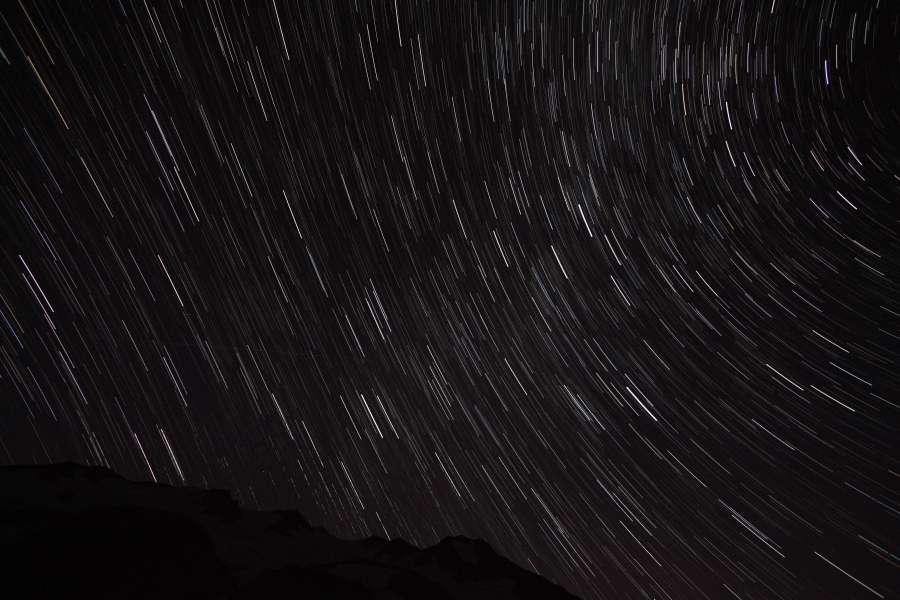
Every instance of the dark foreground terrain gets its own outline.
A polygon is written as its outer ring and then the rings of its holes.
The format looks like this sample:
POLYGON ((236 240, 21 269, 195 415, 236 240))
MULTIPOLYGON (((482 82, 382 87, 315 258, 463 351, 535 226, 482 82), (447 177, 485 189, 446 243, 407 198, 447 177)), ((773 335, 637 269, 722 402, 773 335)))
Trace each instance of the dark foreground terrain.
POLYGON ((8 598, 137 598, 350 600, 355 599, 392 600, 575 599, 564 589, 496 554, 485 541, 452 536, 423 551, 400 539, 389 541, 376 537, 358 541, 340 540, 309 524, 300 513, 289 510, 263 512, 244 509, 223 490, 207 490, 128 481, 107 468, 63 463, 51 465, 0 467, 0 581, 8 598))

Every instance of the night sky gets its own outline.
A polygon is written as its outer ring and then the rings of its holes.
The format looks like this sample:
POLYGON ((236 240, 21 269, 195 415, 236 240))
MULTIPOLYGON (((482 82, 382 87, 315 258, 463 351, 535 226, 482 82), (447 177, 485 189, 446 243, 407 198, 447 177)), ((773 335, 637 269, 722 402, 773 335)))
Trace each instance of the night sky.
POLYGON ((144 0, 135 3, 5 2, 0 9, 0 461, 11 464, 75 461, 108 466, 132 479, 227 489, 248 508, 294 508, 341 538, 402 537, 422 547, 454 534, 487 539, 497 551, 586 598, 896 598, 900 593, 900 228, 900 5, 894 1, 467 2, 285 3, 144 0))

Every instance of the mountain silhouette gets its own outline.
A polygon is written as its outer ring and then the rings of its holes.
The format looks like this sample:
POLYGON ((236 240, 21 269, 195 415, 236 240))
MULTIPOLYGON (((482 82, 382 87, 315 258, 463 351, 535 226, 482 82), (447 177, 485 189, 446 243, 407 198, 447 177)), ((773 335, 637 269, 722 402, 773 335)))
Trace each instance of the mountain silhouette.
POLYGON ((401 539, 387 540, 376 536, 356 541, 339 540, 292 510, 263 512, 242 508, 225 490, 170 486, 157 483, 129 481, 107 468, 68 463, 0 467, 0 578, 7 598, 176 599, 433 600, 572 600, 575 595, 497 554, 486 541, 450 536, 433 546, 422 550, 401 539))

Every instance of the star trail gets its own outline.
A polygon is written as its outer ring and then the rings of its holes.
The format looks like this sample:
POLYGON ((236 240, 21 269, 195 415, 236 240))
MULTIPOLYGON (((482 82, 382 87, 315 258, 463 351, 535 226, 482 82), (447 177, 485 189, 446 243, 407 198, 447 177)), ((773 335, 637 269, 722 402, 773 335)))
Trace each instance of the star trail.
POLYGON ((424 548, 451 534, 486 539, 499 552, 585 598, 895 598, 900 596, 900 365, 900 6, 894 1, 675 0, 664 2, 252 2, 148 0, 133 3, 7 2, 0 8, 0 391, 0 460, 10 464, 72 460, 108 466, 133 479, 229 489, 244 505, 266 509, 293 507, 340 537, 401 537, 424 548))

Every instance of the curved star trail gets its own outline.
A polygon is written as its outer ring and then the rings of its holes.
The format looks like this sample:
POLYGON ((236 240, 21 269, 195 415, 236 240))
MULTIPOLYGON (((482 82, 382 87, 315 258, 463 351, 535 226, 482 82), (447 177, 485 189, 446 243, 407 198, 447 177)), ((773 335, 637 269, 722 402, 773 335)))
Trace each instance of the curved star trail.
POLYGON ((149 1, 90 7, 60 2, 6 4, 0 28, 2 315, 2 460, 11 463, 75 460, 110 466, 131 478, 230 488, 247 506, 295 508, 342 537, 401 536, 424 547, 452 533, 487 539, 500 552, 586 598, 886 598, 900 595, 898 464, 900 302, 897 206, 900 188, 900 11, 894 1, 827 2, 491 3, 261 4, 149 1))

